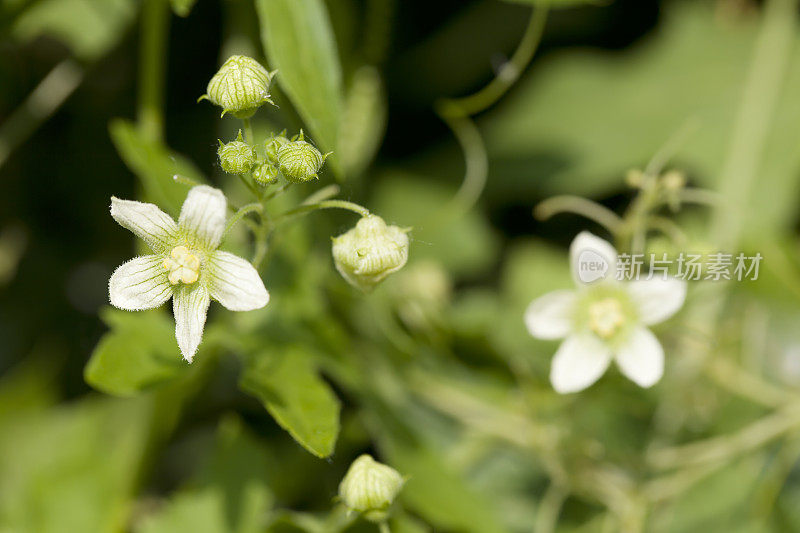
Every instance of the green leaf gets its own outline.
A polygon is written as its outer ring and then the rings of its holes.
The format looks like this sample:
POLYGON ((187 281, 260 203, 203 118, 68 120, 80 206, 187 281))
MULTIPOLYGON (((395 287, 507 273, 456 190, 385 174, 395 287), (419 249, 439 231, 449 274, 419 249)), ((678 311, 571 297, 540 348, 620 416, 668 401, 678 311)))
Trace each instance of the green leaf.
POLYGON ((495 533, 505 531, 489 500, 473 489, 469 485, 458 473, 445 464, 435 450, 394 439, 388 447, 388 463, 409 479, 400 494, 403 504, 437 529, 463 531, 469 531, 477 533, 495 533))
POLYGON ((371 161, 381 144, 386 124, 387 109, 385 93, 380 75, 374 67, 364 66, 357 70, 353 75, 347 95, 339 130, 337 154, 345 173, 348 177, 360 175, 371 161))
POLYGON ((147 199, 173 214, 178 213, 189 188, 185 185, 176 182, 173 178, 176 174, 194 181, 202 183, 205 179, 192 163, 184 157, 172 152, 161 143, 148 140, 141 135, 133 123, 122 119, 111 120, 109 128, 112 140, 120 156, 129 168, 139 179, 142 185, 147 199))
POLYGON ((84 372, 85 380, 92 386, 100 391, 119 396, 131 396, 169 381, 187 372, 189 367, 180 357, 174 336, 174 325, 164 312, 159 310, 131 312, 108 309, 103 312, 103 320, 113 329, 103 336, 93 352, 84 372))
POLYGON ((78 401, 43 412, 20 417, 0 431, 0 512, 0 531, 55 533, 124 531, 132 494, 144 454, 151 403, 140 400, 105 399, 101 400, 78 401))
POLYGON ((300 347, 285 348, 281 353, 263 354, 253 359, 246 368, 241 379, 241 388, 259 398, 281 427, 287 430, 297 442, 316 456, 323 458, 333 453, 339 430, 340 403, 328 384, 319 377, 309 355, 300 347))
MULTIPOLYGON (((670 164, 689 170, 691 179, 704 186, 714 186, 730 149, 730 134, 740 103, 755 39, 758 17, 740 19, 735 30, 716 16, 712 5, 702 2, 681 2, 668 5, 658 31, 627 53, 578 49, 552 56, 535 65, 534 74, 523 79, 503 101, 480 122, 494 170, 486 191, 496 197, 534 200, 550 194, 608 195, 623 188, 623 175, 630 167, 643 166, 670 139, 683 130, 687 132, 670 164)), ((759 182, 749 201, 746 224, 754 235, 770 227, 791 228, 800 184, 796 178, 800 162, 800 103, 795 96, 800 90, 800 56, 794 54, 786 68, 786 77, 758 172, 759 182)))
POLYGON ((187 17, 190 13, 196 2, 196 0, 170 0, 171 6, 174 13, 179 16, 183 17, 187 17))
POLYGON ((125 28, 132 22, 137 10, 137 2, 133 0, 43 0, 35 3, 18 17, 14 23, 12 31, 15 37, 27 41, 45 35, 57 38, 69 46, 74 54, 87 61, 95 60, 107 53, 125 33, 125 28))
MULTIPOLYGON (((325 4, 322 0, 257 0, 256 4, 261 28, 261 37, 271 66, 278 69, 277 80, 306 124, 312 135, 313 140, 321 146, 323 151, 336 150, 342 102, 342 78, 337 46, 325 4)), ((331 162, 337 164, 335 158, 331 162)))

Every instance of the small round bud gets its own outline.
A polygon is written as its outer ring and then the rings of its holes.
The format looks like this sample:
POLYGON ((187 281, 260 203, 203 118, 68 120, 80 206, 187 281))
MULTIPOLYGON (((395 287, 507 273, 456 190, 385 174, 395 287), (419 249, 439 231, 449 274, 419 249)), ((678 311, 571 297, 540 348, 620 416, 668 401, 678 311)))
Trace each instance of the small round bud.
POLYGON ((223 108, 223 115, 230 112, 236 117, 242 119, 251 117, 259 107, 266 103, 273 103, 270 97, 269 91, 271 80, 276 71, 269 72, 259 63, 250 57, 239 55, 234 55, 229 58, 212 78, 207 87, 207 93, 199 99, 207 99, 214 104, 223 108))
POLYGON ((625 181, 628 186, 632 188, 640 188, 643 184, 644 180, 644 176, 643 172, 639 169, 634 169, 627 170, 625 177, 625 181))
POLYGON ((387 226, 383 219, 375 215, 369 215, 362 218, 353 229, 333 239, 332 251, 335 265, 340 274, 352 285, 365 292, 369 292, 390 274, 402 268, 408 260, 409 241, 407 231, 396 226, 387 226))
POLYGON ((241 131, 236 140, 228 143, 221 142, 217 152, 220 164, 223 170, 228 173, 235 174, 242 174, 250 171, 255 163, 256 159, 256 154, 252 147, 243 141, 241 131))
POLYGON ((254 180, 261 185, 268 185, 276 183, 278 179, 278 170, 276 166, 269 162, 265 162, 258 165, 254 168, 252 175, 254 180))
POLYGON ((364 518, 370 521, 379 522, 386 519, 389 508, 404 484, 404 479, 395 469, 375 461, 370 455, 364 454, 357 458, 351 465, 339 486, 339 496, 349 510, 361 513, 364 518))
POLYGON ((278 163, 278 151, 281 146, 289 142, 289 140, 286 136, 286 129, 277 135, 273 135, 265 141, 265 152, 267 160, 276 164, 278 163))
POLYGON ((686 175, 682 172, 678 170, 671 170, 662 175, 661 179, 661 183, 665 190, 672 192, 677 191, 685 187, 687 182, 686 175))
POLYGON ((329 154, 324 155, 311 144, 301 138, 297 140, 284 142, 278 147, 277 154, 277 158, 280 170, 288 181, 296 183, 302 183, 315 179, 325 160, 329 154))

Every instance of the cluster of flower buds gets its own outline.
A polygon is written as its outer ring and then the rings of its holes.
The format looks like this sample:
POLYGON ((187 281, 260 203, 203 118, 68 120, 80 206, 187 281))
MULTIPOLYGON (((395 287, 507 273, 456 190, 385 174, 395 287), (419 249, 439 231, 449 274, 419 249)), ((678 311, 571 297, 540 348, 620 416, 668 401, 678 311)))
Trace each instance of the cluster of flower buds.
POLYGON ((359 513, 367 520, 373 522, 382 522, 388 517, 389 509, 403 486, 405 480, 395 469, 374 460, 370 455, 364 454, 357 458, 352 464, 339 486, 339 496, 349 511, 359 513))
MULTIPOLYGON (((300 184, 316 179, 330 153, 323 153, 307 140, 303 131, 289 139, 285 131, 270 136, 263 144, 253 145, 250 132, 244 139, 241 129, 236 139, 227 143, 219 142, 218 156, 220 166, 226 173, 249 176, 255 186, 264 187, 276 183, 281 176, 289 183, 300 184)), ((409 240, 406 229, 387 225, 379 216, 369 215, 362 218, 353 229, 333 239, 333 255, 336 268, 349 283, 365 292, 369 292, 386 277, 404 266, 408 257, 409 240)), ((236 55, 229 58, 209 82, 206 94, 201 97, 223 108, 223 115, 228 113, 245 121, 245 129, 249 131, 249 119, 264 103, 271 103, 269 91, 274 72, 270 72, 252 58, 236 55)))

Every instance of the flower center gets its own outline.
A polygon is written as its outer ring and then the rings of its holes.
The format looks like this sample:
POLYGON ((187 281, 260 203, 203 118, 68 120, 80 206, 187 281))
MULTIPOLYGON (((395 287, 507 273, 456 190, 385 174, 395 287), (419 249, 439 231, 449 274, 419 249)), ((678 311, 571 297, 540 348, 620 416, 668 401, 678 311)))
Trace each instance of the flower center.
POLYGON ((164 260, 163 265, 165 269, 169 272, 168 277, 171 284, 175 285, 181 282, 185 284, 191 284, 197 281, 199 277, 200 261, 187 247, 181 245, 173 248, 169 256, 164 260))
POLYGON ((589 328, 600 337, 607 340, 616 334, 625 322, 625 316, 622 306, 616 298, 609 297, 590 304, 589 309, 589 328))

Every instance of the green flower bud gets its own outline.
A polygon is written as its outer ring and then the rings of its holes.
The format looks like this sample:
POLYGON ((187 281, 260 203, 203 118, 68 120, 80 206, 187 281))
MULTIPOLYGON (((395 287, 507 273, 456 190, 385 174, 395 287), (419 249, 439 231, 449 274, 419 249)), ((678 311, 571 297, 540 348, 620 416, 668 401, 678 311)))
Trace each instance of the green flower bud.
POLYGON ((250 171, 255 163, 256 159, 256 154, 252 147, 243 141, 241 129, 236 140, 228 143, 223 143, 219 141, 220 145, 218 149, 218 154, 220 165, 225 172, 233 174, 242 174, 250 171))
POLYGON ((408 259, 409 242, 407 231, 396 226, 389 226, 377 215, 369 215, 362 218, 353 229, 333 239, 332 251, 336 268, 346 281, 363 291, 368 292, 389 275, 403 267, 408 259))
POLYGON ((404 484, 404 479, 395 469, 375 461, 370 455, 364 454, 357 458, 351 465, 339 486, 339 496, 349 510, 361 513, 365 519, 375 522, 380 522, 386 519, 389 508, 404 484))
POLYGON ((265 142, 265 151, 267 160, 276 164, 278 163, 278 152, 281 146, 291 141, 285 137, 285 130, 278 135, 274 135, 265 142))
POLYGON ((277 158, 280 170, 288 181, 295 183, 302 183, 315 179, 325 160, 329 154, 324 155, 311 144, 302 139, 302 131, 298 139, 284 142, 278 147, 277 154, 277 158))
POLYGON ((207 87, 207 93, 198 100, 207 99, 216 105, 223 108, 222 116, 229 112, 238 118, 243 119, 251 117, 259 107, 266 103, 274 104, 270 98, 269 90, 272 77, 277 71, 269 72, 259 63, 250 57, 239 55, 234 55, 229 58, 212 78, 207 87))
POLYGON ((265 162, 256 166, 253 171, 252 175, 255 181, 261 185, 268 185, 276 183, 278 179, 278 170, 276 166, 269 162, 265 162))

